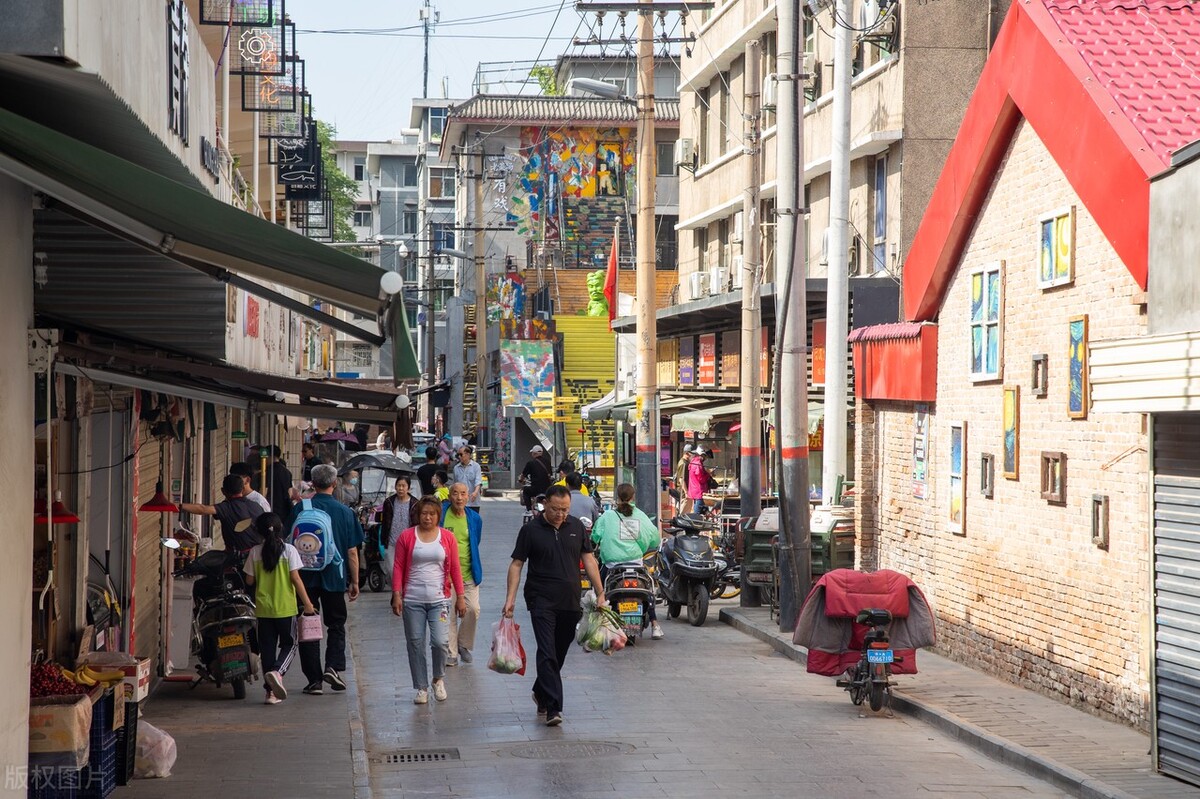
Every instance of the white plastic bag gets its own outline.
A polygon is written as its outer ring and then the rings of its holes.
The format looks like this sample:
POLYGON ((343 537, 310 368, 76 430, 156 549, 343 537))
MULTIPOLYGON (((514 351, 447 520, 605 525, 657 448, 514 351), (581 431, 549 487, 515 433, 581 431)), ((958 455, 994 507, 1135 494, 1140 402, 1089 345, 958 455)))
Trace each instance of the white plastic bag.
POLYGON ((149 723, 143 719, 139 719, 137 730, 137 740, 134 773, 134 778, 152 778, 169 777, 177 756, 176 743, 172 736, 149 723))

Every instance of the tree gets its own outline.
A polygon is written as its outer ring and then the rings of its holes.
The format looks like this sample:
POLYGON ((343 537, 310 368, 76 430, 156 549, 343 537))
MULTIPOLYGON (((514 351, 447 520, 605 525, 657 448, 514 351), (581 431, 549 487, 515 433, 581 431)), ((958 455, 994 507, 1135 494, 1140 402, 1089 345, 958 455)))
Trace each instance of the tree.
POLYGON ((357 183, 337 166, 334 139, 337 130, 333 125, 317 119, 316 124, 321 155, 325 186, 332 200, 334 223, 334 241, 354 241, 356 237, 351 222, 357 195, 357 183))
POLYGON ((533 67, 530 71, 529 75, 537 80, 543 94, 547 96, 561 96, 563 92, 556 82, 555 69, 549 65, 539 65, 533 67))

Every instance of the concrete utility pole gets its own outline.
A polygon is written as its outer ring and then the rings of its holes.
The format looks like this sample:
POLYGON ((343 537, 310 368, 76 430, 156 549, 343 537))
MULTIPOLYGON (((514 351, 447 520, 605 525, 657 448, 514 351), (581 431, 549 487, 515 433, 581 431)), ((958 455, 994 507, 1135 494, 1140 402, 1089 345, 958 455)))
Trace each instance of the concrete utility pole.
POLYGON ((473 247, 475 282, 476 365, 477 390, 476 399, 476 442, 481 446, 487 445, 486 434, 485 398, 487 350, 485 239, 483 207, 484 199, 484 167, 485 159, 483 142, 478 141, 477 168, 474 178, 474 240, 473 247))
POLYGON ((784 553, 781 564, 780 629, 793 630, 801 603, 808 592, 811 581, 810 531, 807 492, 809 484, 807 361, 806 252, 799 244, 802 218, 803 110, 803 63, 800 54, 799 17, 795 3, 778 3, 778 48, 777 67, 780 78, 777 109, 777 251, 782 293, 776 302, 776 349, 777 353, 775 410, 779 439, 781 528, 784 553))
POLYGON ((635 472, 636 502, 639 507, 657 512, 660 494, 659 431, 657 408, 656 296, 655 285, 655 179, 656 171, 653 35, 653 17, 651 7, 638 9, 637 90, 637 173, 636 295, 637 309, 637 418, 635 472))
POLYGON ((430 0, 425 0, 424 5, 419 11, 419 17, 423 24, 424 53, 423 76, 423 85, 422 98, 428 98, 429 54, 429 42, 432 19, 435 12, 431 7, 430 0))
POLYGON ((830 222, 828 256, 826 340, 825 406, 822 483, 822 503, 831 505, 837 478, 846 474, 847 387, 848 283, 849 268, 848 233, 850 146, 850 111, 852 71, 852 34, 846 23, 849 19, 849 0, 836 0, 834 21, 835 33, 834 85, 831 157, 830 222))
MULTIPOLYGON (((427 387, 431 389, 436 383, 435 329, 436 331, 435 308, 436 301, 434 289, 435 273, 435 255, 433 246, 429 246, 427 256, 425 270, 425 292, 424 296, 428 304, 426 308, 426 361, 427 387)), ((426 394, 427 424, 427 432, 434 433, 435 414, 432 398, 433 391, 429 390, 426 394)))
POLYGON ((761 58, 759 41, 751 40, 745 44, 745 138, 743 156, 746 169, 743 209, 744 228, 742 268, 741 353, 740 367, 741 407, 740 416, 741 430, 739 483, 741 517, 757 517, 761 508, 762 427, 760 362, 761 314, 759 291, 759 278, 761 263, 761 229, 759 213, 759 190, 761 182, 760 125, 761 58))

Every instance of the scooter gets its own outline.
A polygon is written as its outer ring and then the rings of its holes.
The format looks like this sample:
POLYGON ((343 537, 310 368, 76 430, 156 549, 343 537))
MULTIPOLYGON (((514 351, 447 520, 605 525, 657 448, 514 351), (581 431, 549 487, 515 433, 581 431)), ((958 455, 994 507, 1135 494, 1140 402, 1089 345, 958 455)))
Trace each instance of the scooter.
POLYGON ((891 677, 891 665, 904 659, 895 655, 891 647, 887 630, 893 619, 891 612, 885 609, 868 608, 858 612, 854 623, 870 627, 869 631, 865 633, 861 657, 857 664, 848 670, 846 676, 837 680, 836 684, 849 692, 853 704, 859 706, 867 699, 872 710, 877 712, 885 706, 885 699, 890 704, 892 682, 891 677))
POLYGON ((654 582, 647 567, 642 560, 615 563, 607 567, 604 588, 606 599, 622 620, 628 644, 634 644, 637 638, 650 625, 649 610, 655 600, 654 582))
POLYGON ((241 555, 221 550, 209 550, 174 572, 175 577, 199 577, 193 587, 192 654, 198 656, 197 675, 190 684, 192 688, 209 679, 219 687, 225 684, 231 685, 235 699, 245 699, 246 683, 255 679, 251 643, 256 627, 255 603, 248 594, 240 571, 242 560, 241 555))
POLYGON ((683 605, 687 605, 689 622, 694 626, 701 626, 706 619, 711 592, 716 584, 718 569, 710 540, 700 534, 706 522, 687 516, 679 516, 665 523, 664 528, 672 537, 663 541, 658 550, 657 575, 670 618, 678 618, 683 605))
POLYGON ((365 585, 370 591, 375 592, 383 591, 389 582, 383 566, 387 553, 382 524, 376 523, 367 529, 366 537, 362 546, 362 556, 360 560, 360 584, 365 585))

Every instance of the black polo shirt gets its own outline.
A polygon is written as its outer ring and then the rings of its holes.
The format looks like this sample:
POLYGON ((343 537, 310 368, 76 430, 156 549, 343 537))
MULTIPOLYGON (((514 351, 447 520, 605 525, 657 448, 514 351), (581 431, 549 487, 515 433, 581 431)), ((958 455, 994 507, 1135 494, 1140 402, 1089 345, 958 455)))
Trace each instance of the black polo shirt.
POLYGON ((582 554, 593 552, 594 546, 578 518, 569 515, 557 530, 540 515, 520 528, 511 558, 527 563, 528 569, 524 589, 526 603, 530 610, 579 611, 581 591, 579 565, 582 554))

